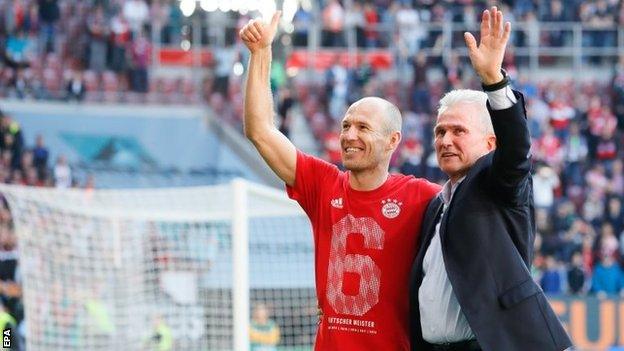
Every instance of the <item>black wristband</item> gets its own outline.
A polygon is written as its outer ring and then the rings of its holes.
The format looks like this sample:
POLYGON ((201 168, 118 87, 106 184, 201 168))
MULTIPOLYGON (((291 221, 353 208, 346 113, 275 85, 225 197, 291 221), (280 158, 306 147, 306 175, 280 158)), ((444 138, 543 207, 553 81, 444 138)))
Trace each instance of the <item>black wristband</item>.
POLYGON ((495 91, 503 88, 510 84, 510 80, 505 70, 501 68, 501 72, 503 76, 502 80, 496 83, 487 85, 482 83, 482 89, 487 92, 495 91))

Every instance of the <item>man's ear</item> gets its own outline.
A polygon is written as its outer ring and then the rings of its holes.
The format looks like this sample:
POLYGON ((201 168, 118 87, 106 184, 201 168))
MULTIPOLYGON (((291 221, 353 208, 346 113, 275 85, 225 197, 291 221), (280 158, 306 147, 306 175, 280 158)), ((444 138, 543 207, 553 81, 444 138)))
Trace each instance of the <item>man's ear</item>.
POLYGON ((398 147, 400 143, 402 137, 401 132, 397 131, 390 133, 390 142, 388 145, 388 150, 396 150, 398 147))
POLYGON ((496 136, 492 134, 488 135, 487 134, 486 140, 487 144, 488 152, 494 150, 496 147, 496 136))

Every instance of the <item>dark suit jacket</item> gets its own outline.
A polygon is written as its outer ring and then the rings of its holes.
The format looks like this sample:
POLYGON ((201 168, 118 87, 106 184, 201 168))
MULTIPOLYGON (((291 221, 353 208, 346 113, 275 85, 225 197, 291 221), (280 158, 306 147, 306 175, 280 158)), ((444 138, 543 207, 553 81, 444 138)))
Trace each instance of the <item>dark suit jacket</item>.
MULTIPOLYGON (((440 236, 444 261, 449 279, 462 310, 483 351, 557 351, 566 349, 572 344, 540 288, 532 279, 529 268, 532 263, 535 228, 530 158, 530 138, 525 117, 524 98, 517 92, 518 103, 505 110, 491 110, 488 106, 497 138, 497 149, 482 157, 474 164, 456 190, 448 207, 441 220, 440 236)), ((423 258, 431 240, 442 203, 440 197, 434 197, 428 206, 421 230, 420 248, 414 263, 410 284, 410 314, 412 351, 427 351, 422 335, 419 309, 418 292, 423 276, 423 258)))

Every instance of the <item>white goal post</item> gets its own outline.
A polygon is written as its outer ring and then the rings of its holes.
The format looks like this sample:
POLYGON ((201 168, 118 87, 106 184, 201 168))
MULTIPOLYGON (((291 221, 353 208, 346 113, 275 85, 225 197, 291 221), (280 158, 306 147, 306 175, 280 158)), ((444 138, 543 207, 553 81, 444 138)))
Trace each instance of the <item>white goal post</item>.
POLYGON ((310 349, 316 329, 316 301, 314 293, 313 240, 308 219, 298 205, 287 198, 284 190, 270 188, 238 179, 228 184, 204 187, 181 188, 96 190, 42 188, 0 185, 0 189, 9 207, 18 238, 19 260, 25 310, 27 350, 154 350, 168 338, 162 330, 169 330, 172 350, 249 350, 250 312, 257 303, 269 307, 271 318, 281 330, 278 350, 298 351, 310 349))

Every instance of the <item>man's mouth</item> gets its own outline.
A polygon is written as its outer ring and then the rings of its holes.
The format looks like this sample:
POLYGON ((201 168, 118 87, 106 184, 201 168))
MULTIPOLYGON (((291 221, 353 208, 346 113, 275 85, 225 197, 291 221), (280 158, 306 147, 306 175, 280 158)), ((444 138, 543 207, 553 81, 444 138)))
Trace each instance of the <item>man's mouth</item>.
POLYGON ((441 154, 441 158, 447 158, 454 157, 458 157, 458 155, 454 153, 449 152, 445 152, 441 154))
POLYGON ((352 154, 356 152, 364 150, 362 148, 352 147, 345 147, 347 148, 343 148, 343 150, 345 153, 346 154, 352 154))

